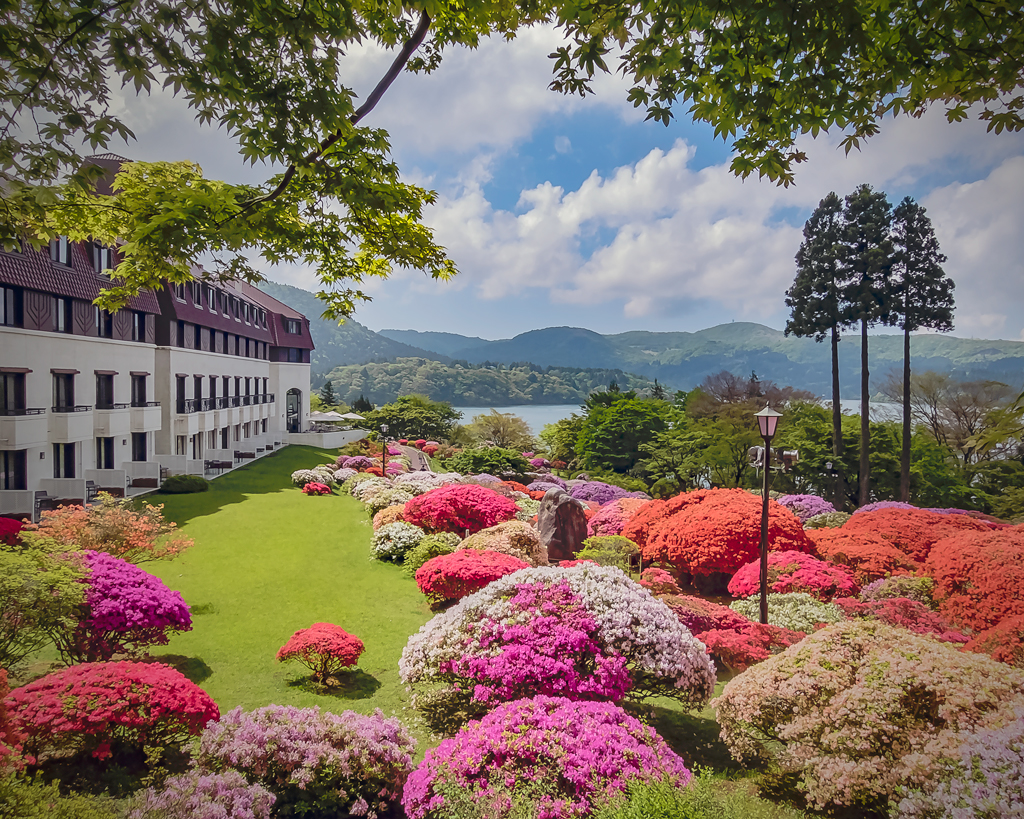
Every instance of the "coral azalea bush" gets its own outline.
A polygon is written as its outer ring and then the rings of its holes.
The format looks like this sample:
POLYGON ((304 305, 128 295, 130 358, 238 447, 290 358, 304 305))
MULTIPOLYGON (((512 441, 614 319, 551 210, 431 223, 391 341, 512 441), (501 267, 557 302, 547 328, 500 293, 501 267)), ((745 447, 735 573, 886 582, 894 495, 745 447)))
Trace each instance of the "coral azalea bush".
POLYGON ((277 652, 277 661, 297 660, 311 671, 314 679, 321 683, 343 670, 355 665, 364 650, 364 645, 360 639, 348 633, 337 625, 319 622, 307 628, 296 631, 288 641, 277 652))
POLYGON ((518 510, 513 501, 488 488, 474 484, 445 485, 413 498, 405 504, 404 516, 406 520, 428 531, 449 531, 462 535, 467 531, 471 534, 505 521, 514 519, 518 510))
POLYGON ((573 819, 590 815, 597 803, 626 790, 631 783, 662 780, 679 787, 688 784, 691 775, 681 760, 652 729, 611 703, 578 702, 544 696, 506 703, 428 752, 421 766, 410 776, 404 790, 403 804, 409 819, 437 819, 465 815, 486 816, 501 819, 516 810, 551 819, 573 819))
MULTIPOLYGON (((848 596, 856 592, 857 586, 851 573, 847 570, 800 552, 787 551, 783 552, 770 552, 768 556, 768 581, 769 591, 782 593, 793 592, 804 592, 826 602, 836 596, 848 596)), ((728 586, 729 593, 736 597, 747 597, 760 593, 760 561, 756 560, 740 568, 733 577, 728 586)))
POLYGON ((302 488, 302 492, 308 496, 322 496, 332 494, 331 488, 327 484, 316 482, 308 482, 302 488))
POLYGON ((1024 670, 1024 614, 1002 620, 994 626, 978 634, 969 641, 965 647, 966 650, 989 655, 996 660, 1024 670))
POLYGON ((842 531, 857 534, 868 534, 880 536, 913 560, 920 562, 925 560, 935 543, 948 536, 963 532, 975 531, 988 532, 992 527, 986 523, 964 515, 950 515, 918 509, 883 508, 873 511, 856 513, 842 526, 842 531))
POLYGON ((416 571, 415 578, 420 590, 436 605, 463 597, 482 588, 494 580, 529 566, 529 564, 511 555, 487 550, 461 549, 450 554, 444 554, 431 558, 416 571))
POLYGON ((851 532, 843 528, 826 528, 817 530, 808 530, 808 534, 814 543, 817 553, 827 561, 847 567, 851 570, 857 583, 866 584, 892 575, 907 574, 920 569, 921 565, 909 557, 881 536, 867 532, 851 532))

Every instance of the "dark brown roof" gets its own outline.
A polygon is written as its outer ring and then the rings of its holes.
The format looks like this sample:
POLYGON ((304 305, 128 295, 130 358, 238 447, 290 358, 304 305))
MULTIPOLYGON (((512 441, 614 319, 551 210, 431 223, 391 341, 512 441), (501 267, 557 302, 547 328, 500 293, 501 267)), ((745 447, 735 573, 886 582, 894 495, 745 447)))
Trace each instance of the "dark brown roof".
POLYGON ((130 159, 111 153, 102 154, 89 156, 85 158, 83 165, 95 165, 103 169, 105 174, 96 182, 96 193, 102 195, 109 195, 113 193, 112 186, 116 174, 124 163, 132 162, 130 159))
MULTIPOLYGON (((212 311, 204 304, 197 305, 193 300, 191 287, 186 287, 184 301, 178 299, 169 287, 167 302, 170 306, 171 318, 185 321, 195 324, 273 344, 273 337, 269 328, 270 316, 268 315, 268 327, 252 322, 248 323, 242 318, 236 320, 232 314, 225 315, 219 308, 212 311)), ((253 300, 244 297, 235 288, 234 282, 224 285, 218 283, 210 286, 229 295, 254 304, 253 300)), ((193 277, 200 282, 204 281, 205 272, 200 266, 192 269, 193 277)))
POLYGON ((314 346, 309 329, 309 322, 303 314, 246 282, 238 281, 232 285, 254 302, 260 305, 267 311, 269 328, 273 337, 273 346, 306 349, 313 350, 314 346), (300 322, 300 334, 293 334, 285 332, 285 319, 294 319, 300 322))

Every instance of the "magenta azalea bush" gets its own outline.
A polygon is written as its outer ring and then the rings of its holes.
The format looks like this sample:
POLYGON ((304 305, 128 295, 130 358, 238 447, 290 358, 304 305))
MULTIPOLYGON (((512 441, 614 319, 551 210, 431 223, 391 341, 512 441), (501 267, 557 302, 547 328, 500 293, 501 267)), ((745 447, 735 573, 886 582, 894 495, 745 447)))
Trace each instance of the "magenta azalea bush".
POLYGON ((403 515, 405 520, 430 532, 450 531, 461 535, 467 531, 471 534, 515 518, 518 509, 513 501, 488 488, 473 484, 453 484, 431 490, 406 502, 403 515))
POLYGON ((654 731, 609 702, 575 702, 567 699, 542 696, 505 703, 428 752, 421 766, 408 777, 402 802, 409 819, 443 819, 462 814, 460 808, 474 808, 473 815, 502 818, 529 805, 537 811, 530 814, 553 819, 572 819, 588 816, 596 804, 626 790, 630 783, 661 780, 682 787, 692 778, 683 762, 654 731))
POLYGON ((809 519, 818 515, 833 513, 837 511, 831 503, 815 495, 807 494, 792 494, 779 496, 776 500, 779 504, 789 509, 800 519, 801 523, 806 523, 809 519))
MULTIPOLYGON (((801 552, 787 551, 783 552, 770 552, 768 556, 768 591, 778 593, 803 592, 823 601, 828 601, 837 596, 846 597, 856 593, 858 587, 851 572, 844 567, 823 561, 801 552)), ((760 560, 745 564, 735 573, 728 586, 729 593, 735 597, 747 598, 760 592, 760 560)))
POLYGON ((330 487, 325 484, 317 482, 308 482, 302 488, 302 492, 308 496, 322 496, 332 494, 330 487))
POLYGON ((147 646, 167 644, 171 632, 191 631, 192 625, 189 609, 179 592, 171 590, 158 578, 144 571, 133 564, 104 552, 87 551, 77 552, 89 574, 83 581, 87 587, 81 618, 73 629, 58 631, 52 637, 64 662, 92 662, 111 659, 115 654, 132 654, 147 646))
POLYGON ((369 716, 347 711, 337 715, 316 708, 270 705, 246 713, 239 706, 209 726, 201 736, 194 763, 201 771, 238 770, 249 783, 261 785, 276 796, 275 812, 279 815, 342 815, 373 816, 390 811, 397 802, 411 768, 414 741, 396 718, 385 718, 379 709, 369 716))
POLYGON ((399 662, 400 677, 408 684, 441 685, 446 692, 470 691, 477 702, 489 703, 496 697, 554 693, 576 699, 628 696, 638 698, 654 694, 671 696, 692 707, 700 707, 711 695, 715 680, 714 666, 701 643, 682 625, 669 608, 618 569, 582 563, 574 567, 524 569, 498 579, 432 619, 410 638, 399 662))
POLYGON ((125 819, 229 819, 269 819, 276 797, 259 784, 249 784, 239 772, 231 769, 220 773, 208 773, 192 770, 185 774, 168 779, 160 789, 150 788, 135 795, 125 819))

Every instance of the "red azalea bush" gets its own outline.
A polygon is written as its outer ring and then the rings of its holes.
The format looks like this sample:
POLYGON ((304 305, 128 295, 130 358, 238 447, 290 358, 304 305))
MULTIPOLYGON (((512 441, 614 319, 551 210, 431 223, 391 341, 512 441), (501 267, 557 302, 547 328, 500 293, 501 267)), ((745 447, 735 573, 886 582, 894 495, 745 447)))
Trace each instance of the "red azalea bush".
POLYGON ((675 594, 681 594, 681 590, 675 578, 668 572, 662 569, 653 567, 644 570, 641 574, 639 581, 640 585, 650 590, 652 594, 658 595, 675 594))
POLYGON ((830 562, 844 566, 851 570, 857 583, 865 585, 876 580, 895 575, 905 575, 919 570, 921 565, 909 557, 880 535, 864 532, 850 532, 841 527, 829 529, 806 530, 819 556, 830 562))
POLYGON ((714 629, 694 635, 706 645, 709 652, 721 666, 731 671, 739 673, 802 640, 806 635, 802 632, 795 631, 768 624, 753 623, 749 622, 739 630, 724 630, 714 629))
POLYGON ((571 560, 567 560, 559 561, 558 566, 560 568, 570 568, 581 565, 601 565, 594 561, 587 559, 575 559, 571 560))
MULTIPOLYGON (((935 580, 934 597, 942 614, 957 625, 980 632, 990 628, 1006 618, 1024 615, 1024 528, 1015 527, 981 532, 966 532, 940 540, 932 549, 925 566, 925 573, 935 580)), ((947 516, 959 519, 967 516, 947 516)))
MULTIPOLYGON (((837 595, 848 596, 856 593, 857 585, 852 574, 847 570, 800 552, 788 551, 784 552, 770 552, 768 556, 768 584, 770 593, 805 592, 822 601, 829 601, 837 595)), ((729 593, 736 597, 747 597, 760 593, 760 563, 759 559, 740 568, 733 577, 728 586, 729 593)))
POLYGON ((422 450, 427 443, 427 439, 418 439, 413 442, 413 444, 417 449, 422 450))
POLYGON ((277 653, 277 661, 297 660, 310 670, 315 681, 322 683, 339 672, 355 665, 364 650, 364 645, 359 638, 347 633, 337 625, 319 622, 307 628, 296 631, 288 641, 277 653))
POLYGON ((484 587, 494 580, 524 568, 529 568, 529 564, 513 556, 488 550, 462 549, 452 553, 432 558, 417 570, 415 578, 420 590, 436 605, 461 598, 484 587))
POLYGON ((325 484, 317 482, 309 482, 304 485, 301 491, 308 496, 316 496, 331 495, 331 488, 325 484))
POLYGON ((8 674, 5 669, 0 669, 0 774, 7 767, 15 767, 20 756, 22 737, 13 724, 7 709, 6 700, 9 693, 8 674))
MULTIPOLYGON (((733 573, 759 555, 762 500, 749 492, 737 488, 686 493, 703 496, 698 500, 681 505, 675 513, 665 516, 650 525, 642 551, 644 561, 667 563, 694 575, 707 575, 717 572, 733 573)), ((797 517, 791 512, 773 501, 769 501, 768 537, 771 551, 812 552, 814 547, 797 517)), ((622 533, 629 538, 633 525, 632 519, 622 533)), ((685 494, 664 503, 669 508, 685 494)), ((635 514, 634 520, 646 511, 646 505, 635 514)))
POLYGON ((0 543, 11 546, 17 546, 20 532, 25 527, 22 521, 7 517, 0 517, 0 543))
POLYGON ((666 603, 676 616, 694 635, 715 629, 738 630, 749 624, 749 620, 728 607, 697 597, 685 595, 666 595, 659 598, 666 603))
POLYGON ((972 638, 965 646, 965 650, 988 655, 998 661, 1020 668, 1024 668, 1024 615, 1007 618, 972 638))
POLYGON ((201 732, 208 723, 219 718, 219 708, 207 694, 178 671, 165 664, 125 662, 86 663, 54 672, 11 692, 5 700, 14 727, 25 735, 25 750, 36 756, 42 752, 88 751, 100 759, 108 755, 112 744, 123 743, 137 747, 177 744, 201 732))
POLYGON ((861 617, 872 617, 890 625, 899 626, 915 633, 934 637, 940 641, 960 644, 967 643, 969 638, 957 630, 940 615, 920 602, 907 598, 891 598, 867 602, 862 602, 854 598, 837 598, 833 601, 848 618, 861 617))
POLYGON ((404 514, 405 520, 429 532, 448 531, 462 535, 468 530, 471 534, 514 518, 519 510, 513 501, 490 489, 476 484, 452 484, 433 489, 408 501, 405 505, 404 514))
POLYGON ((440 447, 436 444, 428 444, 423 447, 422 451, 429 457, 433 457, 438 451, 440 447))
POLYGON ((965 531, 991 531, 992 527, 986 523, 965 515, 950 515, 918 509, 887 508, 854 514, 840 529, 849 533, 879 535, 912 559, 920 562, 925 560, 935 543, 944 538, 965 531))
POLYGON ((588 522, 588 536, 620 535, 627 523, 637 511, 649 501, 638 498, 621 498, 604 505, 588 522))
POLYGON ((706 495, 708 490, 697 490, 678 495, 668 500, 655 499, 643 502, 634 512, 625 524, 619 534, 635 542, 641 550, 645 549, 651 529, 690 504, 699 503, 706 495))

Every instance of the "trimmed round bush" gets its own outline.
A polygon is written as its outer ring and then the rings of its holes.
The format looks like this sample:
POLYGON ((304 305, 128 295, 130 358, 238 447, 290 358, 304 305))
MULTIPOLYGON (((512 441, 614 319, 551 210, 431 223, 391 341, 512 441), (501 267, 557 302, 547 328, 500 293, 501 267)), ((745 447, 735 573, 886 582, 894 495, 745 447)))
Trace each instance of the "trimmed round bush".
POLYGON ((634 497, 624 497, 604 505, 588 522, 588 535, 592 537, 620 535, 627 521, 637 510, 647 502, 645 499, 634 497))
MULTIPOLYGON (((822 602, 805 593, 789 593, 785 594, 772 593, 768 594, 768 622, 772 625, 789 630, 810 633, 820 624, 841 622, 844 618, 841 608, 832 603, 822 602)), ((730 608, 753 622, 759 621, 760 613, 760 601, 758 596, 732 602, 730 608)))
POLYGON ((939 540, 963 532, 973 531, 990 532, 992 527, 988 524, 965 515, 949 515, 912 508, 908 509, 890 507, 868 512, 859 511, 842 527, 843 531, 856 534, 863 533, 880 536, 913 560, 923 562, 933 547, 939 540))
POLYGON ((456 600, 481 589, 494 580, 529 566, 526 562, 508 554, 494 551, 462 548, 452 553, 432 557, 416 571, 415 576, 418 587, 430 600, 433 605, 439 605, 448 601, 456 600))
POLYGON ((334 471, 334 482, 339 485, 340 485, 350 478, 358 474, 359 474, 356 470, 347 468, 341 468, 334 471))
POLYGON ((404 503, 386 507, 374 514, 372 521, 372 527, 375 532, 383 526, 397 522, 404 522, 404 503))
POLYGON ((450 554, 460 547, 461 541, 457 534, 446 532, 427 535, 414 547, 406 553, 403 564, 403 572, 410 577, 414 577, 417 570, 429 560, 434 557, 445 554, 450 554))
POLYGON ((241 774, 234 770, 210 773, 191 770, 185 774, 167 779, 160 789, 151 788, 136 794, 124 819, 245 819, 269 819, 276 797, 259 784, 249 784, 241 774))
POLYGON ((460 807, 474 809, 474 814, 499 819, 529 807, 530 814, 557 819, 574 819, 589 816, 597 803, 625 790, 631 783, 662 781, 681 788, 692 778, 682 761, 652 729, 609 702, 574 702, 564 699, 543 696, 506 703, 428 752, 423 762, 409 778, 404 790, 403 805, 409 819, 445 819, 462 814, 460 807))
POLYGON ((462 541, 462 548, 498 552, 510 555, 530 566, 547 565, 547 550, 541 541, 537 530, 523 521, 512 520, 479 531, 462 541))
POLYGON ((195 475, 187 475, 183 474, 170 476, 161 483, 159 491, 166 494, 183 494, 203 492, 208 491, 211 483, 201 476, 195 475))
POLYGON ((1005 702, 1024 693, 1024 674, 982 656, 959 652, 955 647, 872 620, 854 620, 832 625, 811 634, 782 653, 757 664, 729 682, 714 703, 723 739, 736 760, 769 762, 798 780, 812 808, 843 805, 880 812, 890 808, 903 788, 929 788, 945 758, 955 755, 962 741, 959 732, 981 725, 1005 702))
POLYGON ((600 565, 614 566, 624 571, 628 571, 632 558, 639 555, 639 549, 634 542, 625 537, 616 535, 596 536, 589 537, 583 541, 582 547, 576 554, 577 559, 589 560, 600 565))
POLYGON ((901 598, 914 600, 929 607, 933 607, 933 598, 934 580, 925 576, 916 576, 903 575, 879 579, 863 587, 859 596, 862 602, 875 602, 887 599, 901 598))
POLYGON ((849 513, 837 511, 815 515, 804 521, 804 525, 805 529, 837 528, 842 526, 852 517, 849 513))
POLYGON ((306 483, 302 488, 302 492, 308 496, 325 496, 333 494, 331 488, 326 484, 315 482, 306 483))
POLYGON ((425 537, 425 532, 418 527, 406 522, 395 522, 382 527, 374 533, 371 543, 371 554, 373 558, 383 561, 400 562, 404 559, 405 554, 415 547, 425 537))
MULTIPOLYGON (((768 591, 777 593, 803 592, 823 601, 828 601, 837 596, 847 596, 856 593, 857 585, 851 572, 839 566, 834 565, 800 552, 789 551, 785 552, 770 552, 768 556, 768 591)), ((735 597, 749 597, 760 593, 760 561, 756 560, 740 568, 729 583, 728 592, 735 597)))
POLYGON ((462 535, 467 531, 471 534, 514 518, 518 510, 513 501, 488 488, 473 484, 459 484, 440 487, 413 498, 406 503, 404 514, 406 520, 430 532, 447 531, 462 535))
POLYGON ((1019 668, 1024 670, 1024 614, 1004 619, 994 626, 976 635, 964 646, 965 650, 985 654, 1000 662, 1019 668))
POLYGON ((866 532, 850 532, 843 528, 807 530, 818 554, 829 562, 844 566, 851 570, 856 581, 863 585, 892 575, 905 574, 919 570, 922 566, 879 535, 866 532))
POLYGON ((396 718, 385 718, 379 709, 369 716, 347 711, 335 714, 313 708, 271 705, 248 712, 236 707, 202 733, 193 763, 202 771, 237 770, 252 784, 261 785, 276 796, 275 813, 280 816, 333 816, 387 814, 396 806, 411 767, 414 741, 396 718))
POLYGON ((650 498, 645 493, 629 491, 601 481, 582 481, 574 483, 569 492, 570 496, 582 501, 591 501, 603 506, 614 501, 625 498, 631 498, 645 500, 650 498))
POLYGON ((681 590, 676 580, 671 574, 660 568, 653 567, 643 570, 640 576, 640 585, 650 590, 653 595, 676 595, 681 594, 681 590))
POLYGON ((371 517, 390 506, 402 506, 404 515, 404 504, 414 497, 412 493, 403 488, 392 486, 364 497, 363 501, 371 517))
POLYGON ((901 627, 918 634, 931 636, 940 641, 961 644, 967 643, 969 638, 959 631, 939 614, 918 601, 904 598, 892 598, 869 602, 861 602, 852 598, 838 598, 834 601, 847 617, 872 617, 888 624, 901 627))
POLYGON ((333 624, 318 622, 307 628, 296 631, 288 641, 277 652, 277 661, 297 660, 309 669, 315 681, 323 684, 329 678, 356 664, 364 649, 364 645, 360 639, 346 632, 339 626, 333 624))
POLYGON ((807 494, 787 494, 778 496, 776 502, 793 512, 800 520, 802 524, 806 524, 809 519, 821 515, 836 513, 834 506, 829 502, 815 495, 807 494))

